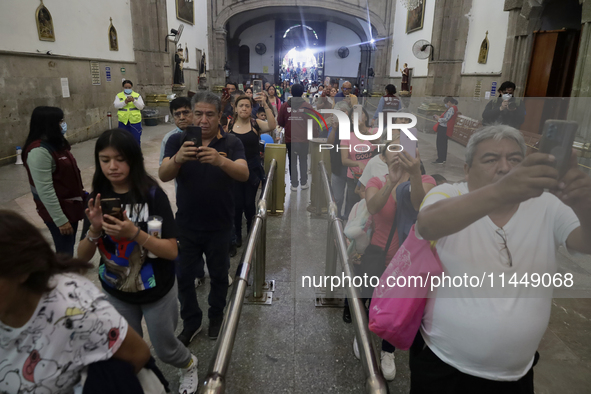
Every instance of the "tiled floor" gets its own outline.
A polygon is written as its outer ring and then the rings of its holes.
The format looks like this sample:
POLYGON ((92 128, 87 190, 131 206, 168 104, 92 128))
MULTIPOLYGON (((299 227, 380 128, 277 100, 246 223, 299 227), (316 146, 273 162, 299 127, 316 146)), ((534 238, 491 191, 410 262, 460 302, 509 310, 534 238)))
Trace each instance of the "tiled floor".
MULTIPOLYGON (((306 211, 310 190, 291 192, 287 189, 285 214, 278 216, 269 216, 267 231, 267 278, 277 281, 273 304, 269 306, 244 305, 227 379, 226 393, 364 393, 364 375, 360 362, 354 358, 352 350, 353 326, 342 322, 342 309, 314 307, 315 289, 302 287, 301 275, 319 275, 323 273, 327 223, 325 218, 317 218, 306 211)), ((591 384, 591 300, 587 298, 572 299, 556 298, 553 303, 550 325, 539 348, 541 359, 535 370, 536 393, 589 393, 591 384)), ((24 168, 16 165, 0 167, 0 209, 10 209, 20 212, 39 227, 50 240, 49 233, 35 211, 24 168)), ((450 141, 448 160, 445 165, 430 164, 435 158, 435 135, 420 134, 420 152, 428 174, 439 173, 451 181, 462 181, 464 147, 450 141)), ((147 170, 156 178, 161 139, 174 126, 145 127, 142 146, 147 170)), ((559 256, 561 270, 577 273, 576 281, 591 289, 591 259, 587 256, 569 256, 561 250, 559 256)), ((83 182, 90 190, 94 166, 94 140, 73 146, 73 152, 82 171, 83 182)), ((208 340, 205 328, 189 347, 200 359, 200 378, 204 377, 212 355, 215 342, 208 340)), ((391 393, 408 393, 409 387, 408 353, 403 351, 396 351, 398 376, 389 386, 391 393)), ((174 368, 159 364, 176 390, 178 376, 174 368)), ((209 283, 208 279, 197 291, 200 305, 206 306, 209 283)), ((163 185, 175 210, 174 183, 170 182, 163 185)), ((236 269, 241 255, 241 250, 232 261, 232 271, 236 269)), ((98 282, 95 271, 88 274, 93 281, 98 282)))

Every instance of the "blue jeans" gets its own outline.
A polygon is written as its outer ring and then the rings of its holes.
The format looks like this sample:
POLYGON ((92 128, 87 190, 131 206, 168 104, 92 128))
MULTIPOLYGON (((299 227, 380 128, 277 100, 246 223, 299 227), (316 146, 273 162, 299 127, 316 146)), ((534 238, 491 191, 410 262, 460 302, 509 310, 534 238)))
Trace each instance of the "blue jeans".
POLYGON ((228 288, 229 254, 228 255, 231 239, 231 229, 214 231, 193 231, 180 228, 182 234, 179 238, 181 250, 180 255, 181 256, 177 272, 178 285, 178 296, 181 306, 181 316, 185 329, 195 330, 201 326, 203 313, 198 304, 194 281, 197 275, 198 261, 205 252, 206 262, 210 276, 210 291, 208 299, 209 306, 208 315, 209 319, 219 316, 223 316, 228 288))
POLYGON ((67 254, 70 256, 74 256, 74 247, 76 240, 76 234, 78 226, 78 222, 70 223, 73 229, 73 234, 69 235, 62 235, 59 229, 54 222, 45 222, 52 236, 56 249, 56 253, 60 253, 67 254))
POLYGON ((337 211, 338 217, 342 217, 342 208, 345 197, 345 192, 347 177, 339 176, 333 173, 331 175, 331 186, 334 196, 337 207, 338 213, 337 211))
POLYGON ((141 144, 142 124, 141 122, 134 124, 133 125, 130 121, 126 124, 121 123, 123 122, 118 122, 118 127, 131 133, 138 143, 139 144, 141 144))

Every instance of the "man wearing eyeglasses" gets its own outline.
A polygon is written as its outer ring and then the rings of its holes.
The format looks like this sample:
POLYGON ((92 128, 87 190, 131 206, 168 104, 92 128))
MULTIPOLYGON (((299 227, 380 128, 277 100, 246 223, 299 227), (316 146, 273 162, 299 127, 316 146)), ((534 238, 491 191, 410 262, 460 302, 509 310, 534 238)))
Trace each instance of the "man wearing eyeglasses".
POLYGON ((342 85, 341 88, 341 92, 340 92, 334 97, 348 97, 352 92, 352 85, 349 81, 345 81, 342 85))
POLYGON ((427 302, 420 331, 410 352, 411 393, 533 393, 533 368, 539 357, 536 351, 549 322, 553 288, 540 286, 536 288, 522 284, 516 287, 505 282, 501 288, 500 275, 510 279, 515 273, 518 280, 533 273, 554 275, 557 271, 556 252, 561 244, 570 252, 591 254, 591 179, 577 165, 576 156, 572 156, 571 167, 561 179, 553 166, 554 158, 547 154, 535 153, 525 157, 525 144, 520 131, 505 125, 493 125, 476 132, 471 138, 466 148, 465 183, 445 184, 432 189, 425 198, 416 225, 416 236, 437 242, 436 247, 445 275, 453 277, 468 275, 487 278, 483 289, 470 285, 440 287, 427 302), (490 277, 495 281, 491 287, 490 277))

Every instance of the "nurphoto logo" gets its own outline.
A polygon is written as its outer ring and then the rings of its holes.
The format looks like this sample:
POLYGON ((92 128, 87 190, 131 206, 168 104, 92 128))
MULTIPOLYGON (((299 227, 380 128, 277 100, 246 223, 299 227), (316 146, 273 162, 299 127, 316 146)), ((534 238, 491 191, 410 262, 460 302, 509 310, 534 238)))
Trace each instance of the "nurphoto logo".
MULTIPOLYGON (((359 129, 359 111, 353 112, 353 131, 359 140, 368 141, 380 140, 385 128, 387 141, 392 141, 393 137, 393 130, 400 130, 410 141, 417 141, 417 137, 409 130, 417 125, 417 119, 415 115, 410 113, 406 113, 390 112, 380 113, 379 120, 379 124, 375 133, 368 135, 361 133, 359 129), (410 123, 396 123, 396 119, 410 119, 410 123), (386 119, 386 124, 384 128, 384 119, 386 119)), ((308 140, 313 139, 313 120, 315 120, 320 127, 323 125, 328 129, 327 123, 321 114, 331 114, 336 116, 339 126, 339 140, 351 140, 351 122, 347 114, 341 110, 333 109, 319 109, 320 112, 314 111, 305 113, 314 119, 307 119, 307 134, 308 140)), ((353 149, 357 152, 361 153, 371 149, 365 144, 361 145, 349 146, 349 150, 353 149)), ((392 152, 399 152, 403 150, 402 144, 390 144, 387 149, 392 152)), ((320 144, 319 150, 329 150, 336 147, 332 144, 320 144)), ((386 144, 371 144, 377 146, 378 150, 386 144)), ((337 151, 340 149, 337 145, 337 151)))

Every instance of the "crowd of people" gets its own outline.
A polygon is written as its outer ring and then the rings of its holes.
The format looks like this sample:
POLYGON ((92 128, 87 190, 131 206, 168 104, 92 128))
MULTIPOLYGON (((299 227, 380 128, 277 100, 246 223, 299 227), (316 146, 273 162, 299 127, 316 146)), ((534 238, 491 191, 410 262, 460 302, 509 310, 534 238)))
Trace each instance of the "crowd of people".
MULTIPOLYGON (((40 387, 53 394, 93 385, 96 392, 105 392, 107 387, 130 385, 126 392, 142 392, 146 374, 152 374, 165 391, 168 384, 156 367, 143 337, 143 318, 158 358, 180 370, 179 394, 195 393, 198 388, 197 357, 187 348, 203 327, 203 315, 195 290, 204 281, 206 264, 211 283, 208 301, 208 337, 216 340, 221 329, 228 288, 231 284, 230 259, 243 244, 243 218, 249 233, 255 214, 256 195, 266 175, 261 162, 261 137, 266 134, 287 145, 291 191, 308 189, 308 139, 305 109, 339 109, 347 114, 353 130, 370 137, 389 112, 395 113, 397 125, 407 123, 394 86, 388 85, 374 115, 359 103, 350 81, 338 86, 312 86, 312 98, 302 84, 265 85, 261 92, 229 82, 221 98, 208 90, 170 101, 170 111, 176 126, 162 141, 158 177, 162 182, 175 181, 177 211, 175 216, 166 193, 145 170, 137 115, 144 104, 127 80, 115 103, 121 127, 101 133, 94 148, 95 170, 90 193, 86 192, 65 134, 67 127, 62 109, 42 106, 33 111, 23 157, 36 207, 53 238, 57 255, 36 228, 14 212, 0 211, 0 303, 0 369, 9 371, 0 387, 1 392, 32 392, 40 387), (102 292, 83 276, 97 252, 100 257, 98 277, 102 292), (33 374, 39 359, 53 364, 53 373, 33 374), (201 128, 201 145, 189 138, 189 125, 201 128), (82 219, 82 236, 74 254, 75 235, 82 219), (175 337, 179 301, 182 332, 175 337)), ((591 178, 580 170, 573 155, 570 169, 560 180, 551 155, 536 152, 526 157, 523 137, 515 127, 522 123, 522 102, 511 98, 515 85, 501 85, 501 99, 488 103, 483 116, 488 124, 472 136, 466 149, 465 182, 450 184, 439 174, 426 175, 418 148, 411 152, 388 148, 401 145, 401 130, 394 130, 392 140, 368 141, 354 134, 342 141, 337 118, 326 116, 327 128, 315 125, 313 134, 340 148, 331 150, 331 183, 339 215, 352 226, 364 210, 372 222, 369 244, 357 257, 356 273, 380 276, 415 226, 417 238, 435 241, 444 271, 458 275, 476 270, 495 273, 532 272, 541 264, 552 273, 556 271, 555 251, 560 244, 572 251, 591 255, 591 178)), ((548 324, 551 298, 528 297, 528 290, 508 298, 482 298, 465 288, 445 288, 438 297, 428 298, 422 326, 410 351, 411 393, 533 393, 533 367, 538 359, 537 347, 548 324)), ((447 139, 458 115, 457 99, 445 97, 446 112, 436 118, 438 164, 446 161, 447 139)), ((393 344, 382 341, 381 368, 385 379, 394 380, 396 372, 393 344)), ((367 308, 371 307, 372 288, 363 288, 360 293, 367 308)), ((343 321, 352 322, 348 304, 343 311, 343 321)), ((354 355, 360 358, 356 337, 353 342, 354 355)))

